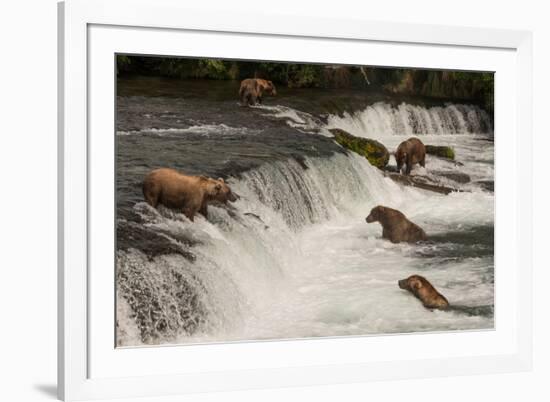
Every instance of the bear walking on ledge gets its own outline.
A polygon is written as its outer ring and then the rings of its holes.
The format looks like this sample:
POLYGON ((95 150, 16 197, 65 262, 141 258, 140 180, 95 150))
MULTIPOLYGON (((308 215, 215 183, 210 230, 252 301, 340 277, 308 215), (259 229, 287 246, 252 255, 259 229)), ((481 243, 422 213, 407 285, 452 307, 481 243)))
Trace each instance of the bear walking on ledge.
POLYGON ((194 216, 198 211, 207 219, 207 207, 209 202, 216 202, 227 203, 227 201, 235 202, 238 198, 221 178, 217 180, 203 176, 191 176, 185 175, 173 169, 166 168, 162 168, 151 171, 145 178, 143 184, 143 194, 148 204, 156 208, 159 203, 169 208, 182 210, 188 219, 194 222, 194 216))
POLYGON ((423 229, 406 218, 404 214, 397 210, 388 207, 378 206, 372 209, 366 220, 367 223, 378 222, 382 225, 383 230, 382 237, 389 240, 393 243, 406 242, 412 243, 427 240, 427 236, 423 229))
POLYGON ((435 309, 446 309, 449 307, 449 303, 445 297, 437 291, 427 279, 419 275, 413 275, 405 279, 398 281, 398 286, 402 289, 410 291, 413 295, 419 299, 426 308, 435 309))
POLYGON ((409 139, 400 143, 397 149, 395 154, 395 158, 397 163, 397 169, 400 174, 403 165, 405 164, 406 168, 406 175, 410 174, 412 167, 415 163, 419 163, 423 167, 425 167, 425 160, 426 150, 424 144, 417 138, 413 137, 409 139))
POLYGON ((267 80, 263 79, 250 78, 242 81, 240 86, 239 93, 240 98, 243 105, 253 105, 262 103, 262 97, 264 92, 269 95, 273 96, 277 95, 276 89, 272 81, 267 80))

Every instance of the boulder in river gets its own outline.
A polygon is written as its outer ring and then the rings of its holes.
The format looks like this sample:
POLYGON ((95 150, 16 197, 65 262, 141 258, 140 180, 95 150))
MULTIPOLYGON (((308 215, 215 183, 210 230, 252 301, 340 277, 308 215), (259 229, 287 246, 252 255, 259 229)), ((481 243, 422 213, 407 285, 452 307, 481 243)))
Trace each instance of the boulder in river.
POLYGON ((443 146, 425 145, 427 155, 428 154, 443 158, 454 160, 455 158, 454 148, 447 146, 443 146))
POLYGON ((343 130, 334 128, 329 130, 334 136, 335 141, 343 147, 360 155, 365 157, 370 163, 372 165, 381 169, 385 167, 388 163, 390 154, 385 146, 376 140, 354 136, 343 130))

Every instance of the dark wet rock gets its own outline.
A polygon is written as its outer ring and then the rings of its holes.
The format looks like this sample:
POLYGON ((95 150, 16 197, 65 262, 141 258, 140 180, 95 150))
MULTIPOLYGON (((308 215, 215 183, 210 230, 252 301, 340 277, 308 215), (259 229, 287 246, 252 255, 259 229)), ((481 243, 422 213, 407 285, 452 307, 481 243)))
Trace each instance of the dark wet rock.
POLYGON ((443 146, 425 145, 426 151, 427 154, 435 156, 442 158, 453 160, 455 159, 455 153, 453 149, 453 148, 447 146, 443 146))
POLYGON ((341 129, 330 129, 329 131, 333 134, 336 142, 345 148, 354 152, 364 157, 374 166, 383 169, 388 163, 390 154, 385 146, 376 140, 354 136, 341 129))
POLYGON ((418 188, 425 190, 432 191, 438 193, 447 195, 453 192, 462 192, 463 190, 446 186, 432 180, 425 176, 411 175, 403 175, 399 173, 385 172, 384 173, 385 176, 390 178, 394 181, 400 184, 418 188))
POLYGON ((123 220, 117 221, 117 250, 124 250, 135 249, 143 252, 150 260, 160 255, 178 254, 190 261, 195 261, 195 255, 187 249, 198 242, 181 234, 180 235, 160 230, 153 230, 139 223, 123 220), (174 239, 173 241, 169 237, 174 239))
POLYGON ((470 176, 468 174, 456 171, 434 171, 430 170, 430 173, 436 176, 440 176, 458 183, 465 184, 470 182, 471 180, 470 176))
POLYGON ((494 181, 492 180, 481 180, 479 181, 473 182, 478 185, 487 191, 492 192, 494 192, 494 181))

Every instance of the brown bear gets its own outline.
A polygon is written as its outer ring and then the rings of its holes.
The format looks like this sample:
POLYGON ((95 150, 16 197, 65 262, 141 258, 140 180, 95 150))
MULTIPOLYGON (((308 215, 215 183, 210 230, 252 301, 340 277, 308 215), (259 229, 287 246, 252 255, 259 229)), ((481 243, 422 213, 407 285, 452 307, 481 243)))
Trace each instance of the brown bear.
POLYGON ((240 85, 239 94, 241 101, 242 105, 250 105, 261 104, 264 92, 269 95, 274 96, 277 94, 276 89, 272 81, 267 80, 263 79, 252 78, 248 78, 243 80, 240 85))
POLYGON ((439 293, 427 279, 419 275, 413 275, 405 279, 398 281, 398 286, 402 289, 410 291, 413 295, 419 299, 426 308, 435 309, 446 309, 449 307, 449 303, 445 297, 439 293))
POLYGON ((427 240, 427 236, 423 229, 407 219, 404 214, 397 210, 388 207, 380 206, 376 206, 371 211, 366 220, 367 223, 380 222, 383 228, 382 238, 389 239, 392 243, 407 242, 412 243, 427 240))
POLYGON ((425 160, 426 150, 424 144, 417 138, 413 137, 409 139, 400 143, 396 151, 395 156, 398 172, 401 172, 402 167, 405 163, 406 167, 406 175, 410 174, 412 167, 415 163, 419 163, 423 167, 425 167, 425 160))
POLYGON ((169 208, 176 209, 181 209, 186 216, 193 222, 194 216, 199 211, 206 219, 208 203, 213 202, 227 203, 227 201, 235 202, 238 198, 221 178, 217 180, 203 176, 191 176, 183 174, 173 169, 166 168, 162 168, 151 171, 145 178, 143 184, 143 194, 148 204, 156 208, 159 203, 169 208))

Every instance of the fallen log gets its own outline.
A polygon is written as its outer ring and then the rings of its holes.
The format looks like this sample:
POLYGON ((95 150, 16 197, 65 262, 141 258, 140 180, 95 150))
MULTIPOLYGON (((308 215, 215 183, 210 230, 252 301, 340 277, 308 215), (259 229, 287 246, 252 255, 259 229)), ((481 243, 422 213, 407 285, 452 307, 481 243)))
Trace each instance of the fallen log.
POLYGON ((463 192, 463 190, 458 189, 445 186, 431 182, 424 177, 411 175, 403 175, 398 173, 390 172, 384 172, 384 175, 392 180, 397 183, 426 190, 431 191, 442 194, 447 195, 453 192, 463 192))

